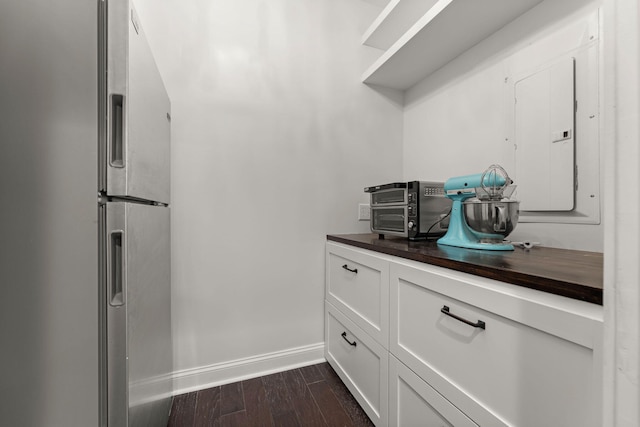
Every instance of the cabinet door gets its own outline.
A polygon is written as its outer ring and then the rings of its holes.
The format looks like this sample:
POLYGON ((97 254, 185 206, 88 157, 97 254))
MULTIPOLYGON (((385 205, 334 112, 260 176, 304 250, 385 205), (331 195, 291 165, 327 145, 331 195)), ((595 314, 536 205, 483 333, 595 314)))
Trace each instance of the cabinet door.
POLYGON ((326 358, 368 416, 378 426, 387 426, 388 390, 388 351, 374 340, 329 303, 326 303, 325 318, 325 340, 326 344, 325 353, 326 358))
POLYGON ((389 427, 415 426, 444 427, 478 427, 475 423, 454 406, 434 389, 392 355, 389 358, 389 400, 389 427))
POLYGON ((598 321, 576 312, 569 312, 478 286, 479 281, 453 274, 447 270, 431 267, 427 271, 393 263, 391 267, 391 328, 390 351, 456 406, 480 425, 503 426, 597 426, 599 417, 597 391, 597 359, 591 346, 598 340, 598 321), (592 342, 583 339, 588 331, 592 342), (574 328, 580 333, 571 333, 574 328))
POLYGON ((346 248, 342 246, 328 243, 326 253, 326 299, 338 308, 351 320, 386 348, 388 347, 388 321, 389 263, 386 259, 381 258, 360 250, 346 248))

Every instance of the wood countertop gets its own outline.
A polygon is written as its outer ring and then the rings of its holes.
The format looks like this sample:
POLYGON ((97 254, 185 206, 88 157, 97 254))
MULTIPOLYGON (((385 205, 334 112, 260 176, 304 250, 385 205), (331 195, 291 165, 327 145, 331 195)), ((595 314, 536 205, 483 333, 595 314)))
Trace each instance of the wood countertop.
POLYGON ((496 280, 601 305, 603 301, 603 254, 601 253, 542 247, 536 247, 529 249, 517 248, 513 251, 488 251, 439 246, 434 242, 417 241, 387 236, 383 239, 378 238, 378 234, 350 234, 348 235, 327 235, 328 240, 403 258, 426 263, 496 280))

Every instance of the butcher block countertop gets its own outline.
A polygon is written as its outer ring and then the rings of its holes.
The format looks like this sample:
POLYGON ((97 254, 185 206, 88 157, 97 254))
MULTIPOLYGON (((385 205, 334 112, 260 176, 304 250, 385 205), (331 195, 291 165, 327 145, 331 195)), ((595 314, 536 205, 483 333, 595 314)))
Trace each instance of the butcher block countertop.
POLYGON ((345 244, 381 253, 451 269, 512 284, 601 305, 603 300, 603 254, 601 253, 542 247, 536 247, 529 249, 517 248, 513 251, 489 251, 465 249, 445 246, 438 246, 435 242, 411 241, 405 238, 387 236, 381 240, 377 234, 350 234, 348 235, 327 235, 328 240, 345 244))

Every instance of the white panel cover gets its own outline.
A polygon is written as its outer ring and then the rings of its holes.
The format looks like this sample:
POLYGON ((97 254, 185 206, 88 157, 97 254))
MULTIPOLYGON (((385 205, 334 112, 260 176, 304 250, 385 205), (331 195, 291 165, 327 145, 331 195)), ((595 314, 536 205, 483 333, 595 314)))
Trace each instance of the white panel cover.
POLYGON ((574 209, 575 199, 575 186, 574 182, 575 168, 575 142, 574 119, 575 107, 574 58, 566 58, 550 67, 515 82, 515 112, 516 164, 515 180, 518 187, 517 196, 521 203, 520 209, 524 211, 570 211, 574 209))

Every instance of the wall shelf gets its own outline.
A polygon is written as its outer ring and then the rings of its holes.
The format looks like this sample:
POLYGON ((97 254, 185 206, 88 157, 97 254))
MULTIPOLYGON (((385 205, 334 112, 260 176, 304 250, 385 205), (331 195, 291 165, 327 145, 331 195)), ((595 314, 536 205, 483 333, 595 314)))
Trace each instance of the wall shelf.
POLYGON ((388 49, 427 12, 436 4, 438 0, 391 0, 364 34, 362 40, 362 44, 384 50, 388 49))
MULTIPOLYGON (((415 24, 402 34, 362 76, 363 83, 383 86, 403 90, 408 89, 459 55, 543 1, 544 0, 439 0, 418 19, 415 24)), ((399 25, 399 16, 402 8, 415 7, 415 0, 394 0, 383 11, 380 16, 381 20, 377 19, 367 33, 375 34, 377 28, 383 29, 387 25, 381 21, 390 20, 389 24, 399 25), (394 14, 391 10, 398 9, 394 14)), ((424 0, 421 4, 427 4, 430 0, 424 0)))

